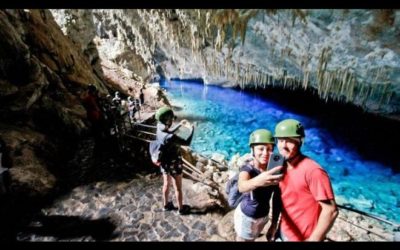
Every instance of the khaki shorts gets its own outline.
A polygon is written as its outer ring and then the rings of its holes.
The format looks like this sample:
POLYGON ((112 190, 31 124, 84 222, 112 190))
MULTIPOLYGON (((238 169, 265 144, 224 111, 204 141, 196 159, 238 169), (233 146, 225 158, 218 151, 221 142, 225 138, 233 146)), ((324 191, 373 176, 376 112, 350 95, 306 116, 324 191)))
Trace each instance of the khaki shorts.
POLYGON ((248 216, 243 213, 241 209, 239 204, 235 210, 234 217, 234 228, 236 232, 237 235, 242 238, 248 240, 253 240, 257 238, 260 234, 264 227, 268 221, 268 216, 263 217, 259 218, 253 218, 248 216))

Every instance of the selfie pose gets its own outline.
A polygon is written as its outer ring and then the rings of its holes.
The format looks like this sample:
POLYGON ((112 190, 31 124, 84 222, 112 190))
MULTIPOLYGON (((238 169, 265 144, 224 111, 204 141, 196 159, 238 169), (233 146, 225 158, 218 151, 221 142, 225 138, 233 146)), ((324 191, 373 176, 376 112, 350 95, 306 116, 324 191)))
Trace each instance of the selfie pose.
POLYGON ((270 208, 270 200, 272 196, 272 220, 266 236, 268 241, 274 241, 281 205, 279 189, 277 185, 282 178, 282 174, 276 174, 283 167, 279 166, 267 171, 267 164, 274 147, 274 139, 271 132, 265 129, 258 129, 251 134, 249 140, 249 145, 251 149, 253 160, 248 164, 243 166, 240 170, 238 182, 238 186, 239 192, 244 193, 243 198, 235 210, 234 219, 234 227, 237 235, 236 238, 237 241, 254 241, 259 235, 268 221, 268 216, 270 208))
POLYGON ((282 204, 281 229, 280 231, 282 240, 287 241, 323 241, 326 235, 332 226, 338 214, 331 183, 328 174, 318 163, 301 153, 300 149, 304 142, 305 134, 304 127, 299 121, 292 119, 288 119, 282 121, 276 125, 275 132, 275 136, 279 152, 285 159, 285 165, 283 178, 279 184, 281 192, 282 204))

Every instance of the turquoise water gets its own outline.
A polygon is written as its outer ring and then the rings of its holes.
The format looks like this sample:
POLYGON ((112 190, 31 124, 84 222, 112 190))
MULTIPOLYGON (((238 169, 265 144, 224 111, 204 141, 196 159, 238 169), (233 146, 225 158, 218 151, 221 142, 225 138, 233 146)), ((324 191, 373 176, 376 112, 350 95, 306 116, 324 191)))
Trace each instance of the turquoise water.
POLYGON ((161 87, 167 89, 167 94, 179 119, 185 118, 197 125, 191 146, 194 150, 209 156, 214 152, 218 152, 226 156, 227 161, 236 153, 242 155, 249 152, 248 141, 249 134, 254 130, 260 128, 265 128, 273 131, 276 123, 284 119, 291 118, 301 121, 306 129, 305 143, 302 149, 303 153, 316 160, 330 175, 337 202, 343 205, 349 205, 356 209, 396 222, 400 222, 400 193, 395 190, 400 190, 400 174, 393 171, 391 167, 379 162, 364 158, 351 147, 336 139, 340 137, 325 128, 318 119, 294 113, 288 109, 264 98, 243 91, 199 83, 183 81, 165 81, 160 83, 161 87))

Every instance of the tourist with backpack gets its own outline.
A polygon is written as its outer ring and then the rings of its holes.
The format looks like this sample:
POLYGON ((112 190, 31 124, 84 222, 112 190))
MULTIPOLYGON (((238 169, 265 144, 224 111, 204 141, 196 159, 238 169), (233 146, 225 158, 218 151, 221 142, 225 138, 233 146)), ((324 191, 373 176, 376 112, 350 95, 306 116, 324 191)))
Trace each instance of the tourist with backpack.
POLYGON ((272 216, 271 225, 268 230, 266 236, 268 241, 273 241, 278 227, 278 220, 281 208, 280 194, 278 184, 282 178, 282 174, 278 174, 282 167, 281 165, 267 171, 267 166, 269 158, 273 151, 275 142, 271 132, 265 129, 259 129, 252 132, 249 139, 249 144, 253 158, 249 163, 241 167, 238 178, 238 191, 243 194, 243 198, 235 210, 234 217, 234 226, 237 241, 254 241, 260 234, 267 222, 270 209, 270 201, 272 198, 272 216))
POLYGON ((187 121, 183 120, 179 123, 173 126, 173 123, 176 118, 173 111, 168 107, 162 107, 156 111, 155 117, 158 122, 157 123, 156 141, 150 145, 150 152, 154 163, 159 166, 163 177, 163 186, 162 190, 163 196, 163 207, 164 211, 167 211, 175 209, 172 201, 169 201, 169 188, 171 181, 175 191, 175 196, 179 214, 187 214, 191 208, 187 205, 183 205, 182 190, 182 178, 183 164, 180 147, 182 145, 190 145, 193 135, 194 128, 192 127, 191 133, 186 140, 179 137, 174 133, 187 121))

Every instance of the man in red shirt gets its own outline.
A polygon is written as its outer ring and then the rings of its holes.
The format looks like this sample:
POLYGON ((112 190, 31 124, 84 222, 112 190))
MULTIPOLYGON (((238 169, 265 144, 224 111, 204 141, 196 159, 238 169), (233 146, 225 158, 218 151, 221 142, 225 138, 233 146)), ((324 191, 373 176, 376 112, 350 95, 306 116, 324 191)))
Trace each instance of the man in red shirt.
MULTIPOLYGON (((83 106, 84 106, 87 112, 87 117, 91 124, 93 136, 94 136, 96 144, 98 147, 101 144, 102 139, 103 125, 104 120, 103 115, 99 106, 99 98, 97 94, 97 88, 92 84, 91 83, 88 87, 87 93, 82 99, 83 106)), ((96 147, 96 151, 99 148, 97 147, 96 147)))
POLYGON ((101 110, 98 103, 97 88, 92 84, 91 83, 88 87, 87 95, 83 97, 83 104, 87 111, 87 116, 92 125, 93 126, 97 125, 101 118, 101 110))
POLYGON ((323 241, 326 235, 332 226, 338 214, 330 179, 327 173, 318 163, 301 153, 300 149, 305 137, 304 128, 299 121, 292 119, 287 119, 278 123, 275 128, 275 136, 279 152, 286 160, 283 179, 280 181, 279 186, 281 190, 282 206, 281 231, 281 238, 285 241, 323 241))

